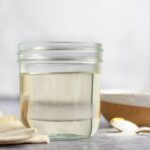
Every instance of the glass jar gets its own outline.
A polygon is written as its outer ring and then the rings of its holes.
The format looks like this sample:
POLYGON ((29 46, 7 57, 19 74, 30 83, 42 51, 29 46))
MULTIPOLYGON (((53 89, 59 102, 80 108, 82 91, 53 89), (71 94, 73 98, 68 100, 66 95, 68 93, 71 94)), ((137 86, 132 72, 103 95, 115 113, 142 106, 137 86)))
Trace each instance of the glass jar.
POLYGON ((99 127, 100 117, 100 71, 101 53, 102 49, 101 44, 95 43, 69 42, 46 42, 44 43, 23 43, 19 44, 19 52, 18 52, 20 71, 20 82, 21 118, 23 123, 28 127, 32 127, 37 128, 39 134, 44 134, 49 135, 50 138, 56 140, 61 139, 65 140, 86 138, 94 134, 99 127))

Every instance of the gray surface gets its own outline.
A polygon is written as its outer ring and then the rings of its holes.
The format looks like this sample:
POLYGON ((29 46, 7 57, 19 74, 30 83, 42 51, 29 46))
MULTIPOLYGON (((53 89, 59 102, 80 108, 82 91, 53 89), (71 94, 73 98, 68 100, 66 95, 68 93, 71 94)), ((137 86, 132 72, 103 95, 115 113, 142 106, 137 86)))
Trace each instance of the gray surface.
MULTIPOLYGON (((18 150, 16 149, 25 150, 34 150, 32 149, 41 150, 149 150, 150 148, 150 136, 132 135, 133 136, 122 135, 119 133, 115 133, 117 132, 112 129, 108 128, 105 129, 103 128, 101 129, 100 128, 96 135, 89 139, 74 141, 53 141, 48 144, 25 144, 4 146, 0 146, 0 149, 8 150, 9 149, 13 150, 11 149, 18 150)), ((5 98, 1 98, 0 101, 0 110, 2 110, 5 114, 7 113, 8 114, 12 113, 18 115, 19 107, 19 102, 17 99, 5 98)), ((102 122, 103 127, 106 125, 107 127, 108 125, 103 119, 102 122)))
POLYGON ((5 97, 0 97, 0 111, 4 114, 13 114, 17 116, 18 116, 19 112, 19 98, 5 97))
POLYGON ((150 137, 142 136, 122 136, 117 133, 107 133, 108 131, 110 132, 110 129, 107 129, 107 131, 103 129, 102 129, 98 131, 96 135, 89 139, 77 141, 57 141, 53 142, 53 141, 48 144, 31 144, 17 145, 1 146, 0 149, 5 149, 3 150, 11 149, 18 150, 16 149, 27 150, 34 150, 32 149, 41 150, 149 150, 150 148, 150 137))

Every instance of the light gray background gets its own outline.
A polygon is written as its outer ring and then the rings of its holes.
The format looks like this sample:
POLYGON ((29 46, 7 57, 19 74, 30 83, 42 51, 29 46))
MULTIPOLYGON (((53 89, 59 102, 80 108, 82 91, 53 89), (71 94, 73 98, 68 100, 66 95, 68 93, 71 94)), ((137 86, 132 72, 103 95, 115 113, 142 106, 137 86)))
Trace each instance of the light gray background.
POLYGON ((128 90, 149 91, 150 87, 150 13, 150 0, 0 0, 0 95, 8 95, 17 96, 19 92, 18 80, 18 76, 17 51, 17 43, 24 41, 93 41, 102 43, 104 48, 102 71, 102 89, 117 89, 128 90))

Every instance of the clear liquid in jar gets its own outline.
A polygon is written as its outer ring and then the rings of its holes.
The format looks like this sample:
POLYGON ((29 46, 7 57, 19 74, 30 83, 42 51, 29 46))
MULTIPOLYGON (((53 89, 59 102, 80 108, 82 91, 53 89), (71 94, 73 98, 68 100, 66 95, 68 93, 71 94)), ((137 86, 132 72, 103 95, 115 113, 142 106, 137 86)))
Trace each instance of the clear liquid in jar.
POLYGON ((94 73, 54 73, 40 74, 36 74, 20 73, 20 81, 21 113, 21 117, 23 122, 26 126, 33 127, 37 128, 39 134, 44 134, 48 135, 52 138, 56 139, 63 138, 85 138, 90 136, 94 134, 99 126, 100 114, 100 98, 99 93, 100 89, 99 88, 99 73, 92 74, 94 73))

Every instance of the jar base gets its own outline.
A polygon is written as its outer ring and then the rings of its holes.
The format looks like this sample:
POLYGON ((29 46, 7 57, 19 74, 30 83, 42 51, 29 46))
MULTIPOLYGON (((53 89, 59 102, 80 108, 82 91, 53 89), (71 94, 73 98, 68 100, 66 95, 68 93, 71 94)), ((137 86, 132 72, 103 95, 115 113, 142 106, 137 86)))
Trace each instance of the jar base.
POLYGON ((68 134, 57 134, 55 135, 51 135, 47 136, 50 138, 50 141, 66 141, 79 140, 90 138, 90 136, 86 135, 88 136, 82 135, 68 134))

